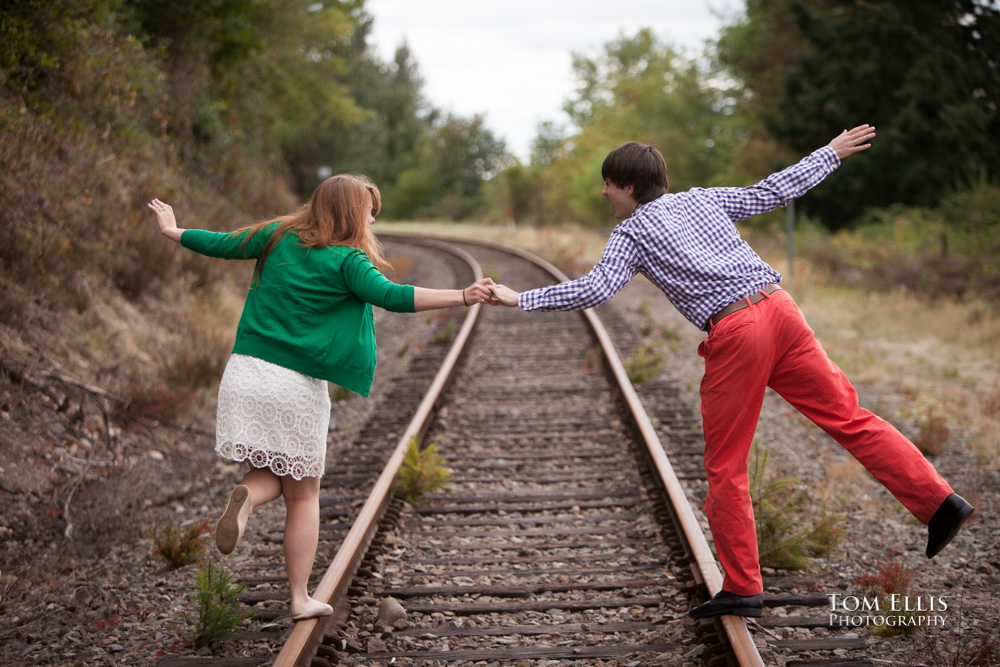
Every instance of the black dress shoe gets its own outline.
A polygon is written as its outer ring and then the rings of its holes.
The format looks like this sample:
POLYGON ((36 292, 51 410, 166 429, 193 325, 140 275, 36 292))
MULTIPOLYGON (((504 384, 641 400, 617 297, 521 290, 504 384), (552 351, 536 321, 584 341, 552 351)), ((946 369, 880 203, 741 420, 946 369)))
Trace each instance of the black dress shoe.
POLYGON ((959 495, 952 493, 942 503, 931 519, 928 525, 928 542, 926 550, 926 556, 931 559, 944 548, 957 534, 964 523, 974 513, 974 508, 959 495))
POLYGON ((723 615, 734 615, 748 617, 762 617, 763 611, 762 594, 747 596, 739 596, 722 590, 709 601, 690 610, 688 616, 695 618, 705 618, 723 615))

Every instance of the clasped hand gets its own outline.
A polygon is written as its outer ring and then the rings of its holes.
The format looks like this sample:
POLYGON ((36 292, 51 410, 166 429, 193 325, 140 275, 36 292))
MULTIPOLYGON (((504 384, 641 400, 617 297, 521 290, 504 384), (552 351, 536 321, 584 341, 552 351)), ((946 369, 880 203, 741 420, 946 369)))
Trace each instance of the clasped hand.
POLYGON ((490 277, 478 279, 463 291, 463 297, 469 306, 478 303, 493 305, 498 305, 494 297, 492 289, 496 287, 494 282, 490 277))
POLYGON ((509 307, 517 307, 520 293, 502 284, 496 284, 492 286, 492 299, 487 302, 493 305, 499 305, 509 307))
POLYGON ((464 290, 465 297, 469 305, 476 303, 498 306, 517 307, 519 293, 503 285, 494 283, 491 278, 483 278, 475 282, 464 290))

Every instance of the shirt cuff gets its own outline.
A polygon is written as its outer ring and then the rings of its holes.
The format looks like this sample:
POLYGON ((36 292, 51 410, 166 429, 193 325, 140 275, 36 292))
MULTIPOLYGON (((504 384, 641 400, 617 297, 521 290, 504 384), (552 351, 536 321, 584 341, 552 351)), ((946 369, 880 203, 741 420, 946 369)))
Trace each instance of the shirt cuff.
POLYGON ((518 307, 523 311, 529 311, 534 309, 532 294, 535 290, 530 290, 521 293, 518 298, 518 307))
POLYGON ((818 157, 829 167, 831 171, 839 167, 841 163, 841 160, 834 149, 829 146, 825 146, 813 152, 818 157))

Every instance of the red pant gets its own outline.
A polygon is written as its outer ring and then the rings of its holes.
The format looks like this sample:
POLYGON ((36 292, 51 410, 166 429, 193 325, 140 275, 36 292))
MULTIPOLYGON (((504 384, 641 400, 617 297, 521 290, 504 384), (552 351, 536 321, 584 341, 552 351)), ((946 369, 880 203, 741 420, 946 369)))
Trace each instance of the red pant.
POLYGON ((704 463, 709 486, 706 511, 720 561, 725 572, 723 589, 736 595, 752 595, 762 592, 754 518, 748 483, 749 455, 766 387, 770 387, 840 443, 915 516, 926 524, 952 490, 913 444, 888 423, 859 406, 857 394, 845 375, 827 356, 789 294, 781 289, 754 305, 723 318, 697 350, 706 362, 701 391, 705 443, 704 463))

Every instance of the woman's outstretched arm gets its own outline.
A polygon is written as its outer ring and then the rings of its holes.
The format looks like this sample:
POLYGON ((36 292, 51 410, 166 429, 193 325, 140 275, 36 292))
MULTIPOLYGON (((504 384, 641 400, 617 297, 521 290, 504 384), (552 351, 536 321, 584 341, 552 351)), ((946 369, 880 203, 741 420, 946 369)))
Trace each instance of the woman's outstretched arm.
POLYGON ((479 303, 490 303, 493 298, 491 287, 496 284, 489 277, 478 280, 463 290, 453 289, 431 289, 414 286, 414 307, 417 312, 453 307, 469 306, 479 303))

